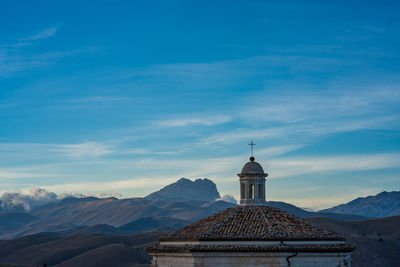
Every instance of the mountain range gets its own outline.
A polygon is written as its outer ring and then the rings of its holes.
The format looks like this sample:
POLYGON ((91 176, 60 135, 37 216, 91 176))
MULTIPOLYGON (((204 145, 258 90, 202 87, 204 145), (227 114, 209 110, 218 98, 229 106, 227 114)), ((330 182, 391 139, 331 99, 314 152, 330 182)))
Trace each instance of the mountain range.
MULTIPOLYGON (((107 198, 97 198, 93 197, 79 198, 70 197, 34 208, 28 212, 0 212, 0 239, 9 239, 31 234, 35 234, 43 232, 51 232, 66 235, 74 233, 81 233, 132 234, 146 231, 163 230, 173 230, 237 204, 220 200, 220 195, 215 184, 210 179, 198 179, 194 181, 183 178, 143 198, 136 198, 118 199, 113 197, 107 198)), ((269 201, 268 205, 283 209, 290 213, 302 218, 323 217, 347 221, 362 220, 373 215, 395 215, 399 208, 399 198, 400 192, 384 192, 373 197, 360 198, 346 204, 317 212, 308 211, 284 202, 269 201)))
MULTIPOLYGON (((113 197, 107 198, 97 198, 93 197, 81 198, 67 198, 34 208, 27 213, 5 212, 0 212, 0 239, 8 239, 30 234, 35 234, 43 232, 57 232, 63 235, 67 233, 96 233, 129 234, 154 230, 173 230, 237 204, 219 200, 220 195, 215 184, 209 179, 198 179, 193 182, 187 179, 181 179, 176 182, 165 187, 143 198, 136 198, 118 199, 113 197)), ((343 220, 359 220, 365 218, 357 215, 329 213, 319 213, 307 211, 287 203, 270 201, 269 205, 283 209, 302 218, 321 216, 343 220)))
MULTIPOLYGON (((16 263, 31 266, 45 263, 57 266, 92 266, 124 266, 135 263, 145 267, 149 262, 149 255, 141 248, 156 241, 160 235, 179 228, 237 204, 220 200, 220 195, 215 184, 210 179, 198 179, 194 181, 183 178, 143 198, 118 199, 113 197, 105 198, 86 197, 82 198, 69 197, 39 206, 35 206, 27 212, 18 212, 0 211, 0 239, 9 239, 0 241, 0 263, 16 263)), ((375 196, 357 199, 346 204, 317 212, 305 210, 284 202, 269 201, 268 205, 276 207, 347 236, 360 248, 355 253, 355 260, 362 265, 354 266, 397 266, 392 264, 400 259, 395 253, 400 251, 400 232, 397 225, 400 225, 400 216, 377 219, 370 219, 366 217, 376 217, 398 213, 399 204, 398 199, 399 192, 384 192, 375 196)), ((11 207, 12 202, 8 202, 6 207, 11 207)), ((21 211, 21 204, 17 210, 21 211)))

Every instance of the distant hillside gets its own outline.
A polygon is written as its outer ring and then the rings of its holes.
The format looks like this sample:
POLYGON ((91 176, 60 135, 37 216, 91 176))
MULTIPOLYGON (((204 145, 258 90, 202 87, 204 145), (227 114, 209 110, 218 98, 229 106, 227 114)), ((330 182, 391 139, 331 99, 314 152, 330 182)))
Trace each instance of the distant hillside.
POLYGON ((130 234, 130 233, 110 225, 104 224, 96 224, 98 225, 88 226, 89 227, 80 226, 66 230, 57 232, 46 232, 40 234, 54 234, 60 236, 84 235, 92 235, 96 234, 107 235, 126 235, 130 234))
POLYGON ((134 221, 124 225, 120 226, 119 229, 131 234, 133 233, 137 233, 150 231, 163 230, 175 230, 187 225, 191 223, 191 221, 177 219, 165 217, 146 217, 134 221))
MULTIPOLYGON (((49 266, 57 266, 61 267, 68 266, 81 267, 92 266, 101 267, 150 266, 150 257, 143 248, 153 245, 161 235, 166 235, 165 231, 155 231, 128 236, 114 235, 82 234, 65 237, 50 235, 37 235, 25 236, 17 239, 0 241, 0 266, 7 263, 30 266, 42 266, 45 262, 49 266)), ((400 215, 386 218, 363 220, 365 221, 342 221, 320 217, 307 218, 308 221, 344 235, 348 241, 356 245, 357 249, 353 253, 353 267, 400 266, 400 215)))
POLYGON ((130 266, 150 266, 151 261, 151 257, 144 249, 127 246, 123 244, 111 244, 99 247, 71 258, 65 261, 55 265, 55 267, 68 267, 72 266, 76 267, 83 266, 81 267, 94 266, 98 267, 103 266, 123 267, 130 266))
MULTIPOLYGON (((11 238, 28 234, 42 233, 60 236, 69 236, 79 234, 125 235, 149 231, 164 230, 175 230, 188 224, 223 210, 229 207, 233 207, 235 204, 222 201, 206 202, 195 201, 173 202, 150 201, 143 199, 124 199, 120 200, 113 198, 108 199, 88 199, 88 203, 82 199, 78 202, 69 202, 70 206, 61 201, 59 207, 56 203, 52 203, 42 209, 35 212, 36 215, 42 217, 17 228, 13 228, 9 231, 3 232, 0 236, 3 238, 11 238)), ((365 219, 365 217, 355 215, 309 212, 288 203, 271 201, 267 203, 274 207, 280 208, 299 217, 304 218, 319 216, 344 220, 356 220, 365 219)))
POLYGON ((150 232, 148 233, 126 236, 92 235, 76 235, 69 237, 61 237, 45 235, 37 235, 27 236, 12 240, 0 241, 0 264, 23 264, 31 266, 41 266, 45 263, 49 266, 69 266, 80 267, 93 266, 102 267, 111 266, 120 267, 131 266, 136 263, 141 264, 150 264, 150 257, 142 247, 150 245, 157 241, 159 236, 166 232, 150 232))
POLYGON ((205 201, 210 202, 220 198, 220 195, 214 182, 206 178, 202 179, 196 179, 194 182, 186 178, 182 178, 176 182, 166 186, 160 190, 149 195, 144 199, 153 200, 160 200, 169 202, 173 202, 189 200, 205 201))
POLYGON ((35 216, 26 213, 6 212, 4 213, 0 213, 0 233, 2 232, 9 231, 13 230, 37 220, 39 220, 39 218, 35 216))
POLYGON ((353 253, 352 257, 355 267, 373 267, 380 266, 384 267, 391 266, 400 266, 400 216, 393 216, 384 218, 364 220, 362 221, 340 221, 332 219, 320 217, 308 218, 307 220, 315 224, 317 224, 329 230, 343 234, 349 242, 355 244, 357 248, 353 253))
POLYGON ((301 218, 318 217, 323 217, 335 219, 339 220, 350 221, 367 219, 366 217, 357 215, 349 214, 343 214, 324 212, 313 212, 304 210, 295 206, 294 205, 283 202, 272 201, 268 201, 268 205, 285 210, 289 213, 301 218))
POLYGON ((191 223, 191 221, 176 219, 168 217, 146 217, 138 219, 126 224, 116 227, 110 225, 104 224, 99 224, 91 226, 79 226, 66 230, 62 231, 50 232, 43 232, 38 234, 51 235, 65 237, 75 235, 92 235, 96 234, 103 235, 127 235, 155 231, 170 231, 178 229, 191 223))
POLYGON ((70 231, 80 233, 81 229, 86 228, 84 231, 89 231, 86 233, 103 233, 99 230, 104 230, 104 233, 116 233, 112 228, 103 226, 106 225, 117 227, 129 223, 142 218, 150 217, 157 218, 161 217, 191 222, 195 221, 227 208, 235 206, 234 204, 222 201, 212 202, 197 201, 171 202, 167 202, 137 198, 126 199, 106 198, 102 199, 90 198, 82 199, 67 199, 57 202, 55 202, 34 210, 31 214, 26 214, 27 217, 31 216, 33 220, 27 220, 18 226, 0 232, 0 239, 8 239, 29 234, 34 234, 44 232, 62 232, 67 233, 70 231), (97 228, 87 228, 97 225, 97 228))
POLYGON ((327 209, 319 211, 321 212, 327 212, 352 214, 359 215, 367 217, 384 217, 391 216, 400 215, 400 191, 395 191, 391 192, 381 192, 375 196, 361 197, 349 202, 347 204, 343 204, 327 209))

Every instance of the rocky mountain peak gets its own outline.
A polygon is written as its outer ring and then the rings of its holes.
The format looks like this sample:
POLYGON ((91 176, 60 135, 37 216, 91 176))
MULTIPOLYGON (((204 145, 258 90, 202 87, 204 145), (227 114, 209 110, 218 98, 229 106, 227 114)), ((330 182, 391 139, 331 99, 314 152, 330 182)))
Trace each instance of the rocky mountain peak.
POLYGON ((191 200, 208 201, 206 202, 214 201, 221 197, 214 182, 206 178, 201 179, 197 179, 193 181, 186 178, 181 178, 176 182, 166 186, 158 191, 152 193, 146 197, 146 199, 153 200, 160 200, 170 202, 183 201, 187 200, 191 200))

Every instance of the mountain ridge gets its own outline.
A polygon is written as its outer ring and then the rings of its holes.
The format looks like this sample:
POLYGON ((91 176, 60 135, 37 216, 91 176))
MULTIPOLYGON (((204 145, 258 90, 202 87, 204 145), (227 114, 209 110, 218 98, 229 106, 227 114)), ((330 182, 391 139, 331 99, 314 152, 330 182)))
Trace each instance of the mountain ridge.
POLYGON ((367 217, 373 217, 377 218, 384 217, 399 215, 400 213, 400 191, 396 191, 388 192, 384 191, 377 194, 378 195, 357 198, 347 203, 338 205, 331 208, 321 210, 318 212, 331 212, 341 214, 345 213, 359 215, 367 217))
MULTIPOLYGON (((237 205, 221 200, 215 183, 208 179, 198 179, 194 181, 184 178, 176 182, 166 186, 144 198, 131 198, 119 199, 114 197, 102 198, 89 197, 83 198, 65 198, 56 202, 51 202, 43 206, 34 208, 28 213, 10 213, 0 212, 0 238, 7 239, 44 232, 63 235, 84 233, 125 234, 143 231, 162 230, 173 230, 228 208, 237 205), (204 197, 207 201, 199 200, 199 195, 204 195, 203 190, 210 190, 210 194, 204 197), (128 231, 119 227, 130 224, 132 229, 128 231), (182 192, 187 190, 191 192, 183 197, 179 196, 182 192), (200 184, 201 190, 195 189, 200 184)), ((359 215, 331 212, 324 210, 317 212, 305 210, 288 203, 276 201, 268 201, 268 205, 282 209, 301 218, 306 218, 323 216, 323 217, 348 221, 363 220, 369 218, 359 215)))

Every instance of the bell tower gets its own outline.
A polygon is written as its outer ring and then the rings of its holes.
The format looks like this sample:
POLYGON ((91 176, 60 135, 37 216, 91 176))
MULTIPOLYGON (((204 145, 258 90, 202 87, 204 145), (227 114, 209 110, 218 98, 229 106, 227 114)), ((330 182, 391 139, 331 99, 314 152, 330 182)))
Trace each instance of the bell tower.
POLYGON ((264 171, 261 165, 257 161, 256 163, 253 154, 253 146, 255 145, 252 140, 250 144, 251 148, 251 154, 250 161, 245 164, 240 174, 238 174, 240 182, 240 206, 247 206, 266 205, 265 186, 266 177, 269 175, 264 171))

